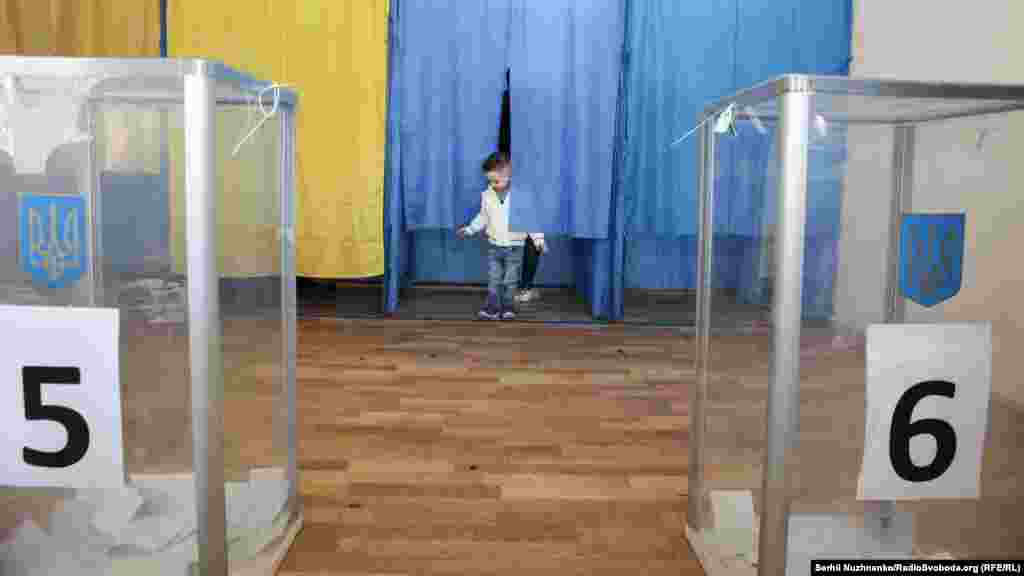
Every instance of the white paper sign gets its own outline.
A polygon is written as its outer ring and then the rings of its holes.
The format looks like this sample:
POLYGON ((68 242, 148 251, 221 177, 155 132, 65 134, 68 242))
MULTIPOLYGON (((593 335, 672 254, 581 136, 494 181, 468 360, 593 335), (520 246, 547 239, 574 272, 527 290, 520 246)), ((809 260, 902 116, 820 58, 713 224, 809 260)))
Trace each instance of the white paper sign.
POLYGON ((17 486, 93 488, 124 486, 121 400, 119 381, 119 315, 117 309, 100 309, 12 306, 0 306, 0 418, 4 431, 0 438, 0 485, 17 486))
POLYGON ((867 333, 867 406, 864 453, 858 489, 859 500, 978 499, 982 458, 987 426, 991 381, 991 325, 987 323, 971 324, 882 324, 869 326, 867 333))

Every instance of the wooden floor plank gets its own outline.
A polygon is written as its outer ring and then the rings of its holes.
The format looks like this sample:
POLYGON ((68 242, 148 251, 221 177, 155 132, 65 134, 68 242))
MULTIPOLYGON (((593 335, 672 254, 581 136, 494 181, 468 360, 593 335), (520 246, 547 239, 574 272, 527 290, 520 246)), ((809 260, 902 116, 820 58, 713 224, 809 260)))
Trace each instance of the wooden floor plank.
MULTIPOLYGON (((685 539, 684 522, 689 492, 689 399, 694 382, 692 338, 671 329, 389 320, 302 320, 299 345, 299 477, 308 526, 298 538, 282 568, 282 576, 310 574, 703 574, 685 539)), ((833 353, 820 346, 801 363, 800 444, 791 459, 795 513, 857 513, 856 488, 864 429, 864 350, 833 353)), ((771 346, 766 334, 713 337, 706 428, 706 488, 752 490, 758 508, 771 346)), ((993 398, 983 472, 981 501, 915 504, 918 544, 927 549, 996 556, 1024 548, 1024 468, 1015 447, 1024 439, 1022 412, 993 398)), ((804 337, 810 350, 819 336, 809 329, 804 337)))
POLYGON ((367 320, 341 322, 301 320, 298 369, 300 489, 307 521, 279 573, 285 576, 312 574, 625 574, 703 574, 683 535, 687 490, 688 388, 678 376, 693 374, 689 347, 676 333, 585 328, 541 328, 519 324, 435 323, 367 320))

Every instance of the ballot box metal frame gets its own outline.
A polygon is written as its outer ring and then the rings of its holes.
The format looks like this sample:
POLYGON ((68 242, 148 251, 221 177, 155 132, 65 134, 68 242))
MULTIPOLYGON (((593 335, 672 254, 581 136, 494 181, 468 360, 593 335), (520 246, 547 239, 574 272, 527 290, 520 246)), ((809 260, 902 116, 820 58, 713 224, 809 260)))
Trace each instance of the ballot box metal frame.
MULTIPOLYGON (((83 95, 91 127, 97 103, 183 104, 185 139, 185 220, 189 361, 193 422, 193 463, 197 504, 198 564, 201 574, 227 576, 228 570, 223 423, 224 374, 222 356, 216 216, 217 172, 217 140, 216 113, 219 106, 254 106, 258 97, 275 100, 274 111, 279 116, 281 165, 279 186, 283 359, 286 413, 288 503, 298 508, 296 468, 297 464, 295 364, 296 356, 295 200, 295 160, 297 93, 211 59, 119 58, 67 58, 0 56, 0 77, 29 77, 65 80, 84 78, 97 80, 100 89, 83 95)), ((92 177, 84 192, 91 233, 93 272, 85 279, 89 306, 103 306, 101 267, 99 171, 96 166, 95 138, 89 156, 92 177)))
POLYGON ((711 310, 714 196, 717 135, 713 120, 730 107, 738 121, 755 119, 776 126, 777 195, 774 258, 774 285, 771 308, 771 365, 768 388, 758 551, 758 575, 785 574, 791 497, 786 459, 796 443, 799 414, 800 348, 809 143, 813 117, 850 126, 864 125, 889 126, 894 132, 892 193, 892 209, 886 265, 886 322, 904 322, 904 300, 898 293, 898 237, 901 215, 911 208, 916 126, 959 118, 999 114, 1024 109, 1024 85, 941 83, 788 74, 766 81, 723 98, 705 108, 699 116, 698 171, 699 222, 698 226, 697 383, 691 394, 690 491, 686 523, 697 531, 709 525, 704 506, 706 442, 706 405, 708 396, 711 310), (906 106, 871 106, 895 100, 906 106))

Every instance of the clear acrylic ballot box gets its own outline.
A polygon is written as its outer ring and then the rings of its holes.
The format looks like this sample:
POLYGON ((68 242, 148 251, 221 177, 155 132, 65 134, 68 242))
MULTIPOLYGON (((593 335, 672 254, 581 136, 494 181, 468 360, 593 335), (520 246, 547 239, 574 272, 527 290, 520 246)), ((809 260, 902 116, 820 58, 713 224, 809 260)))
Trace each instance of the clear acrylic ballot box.
POLYGON ((303 522, 296 484, 294 180, 296 94, 210 60, 30 58, 3 56, 0 60, 0 320, 5 348, 0 354, 1 410, 5 439, 0 477, 0 572, 6 576, 142 574, 273 574, 303 522))
POLYGON ((1020 270, 1024 126, 1024 86, 962 85, 788 75, 736 93, 708 107, 700 119, 700 224, 696 384, 692 392, 690 478, 686 534, 709 574, 809 574, 814 560, 1020 559, 1024 554, 1024 466, 1018 442, 1024 437, 1024 400, 1016 342, 1024 341, 1020 270))

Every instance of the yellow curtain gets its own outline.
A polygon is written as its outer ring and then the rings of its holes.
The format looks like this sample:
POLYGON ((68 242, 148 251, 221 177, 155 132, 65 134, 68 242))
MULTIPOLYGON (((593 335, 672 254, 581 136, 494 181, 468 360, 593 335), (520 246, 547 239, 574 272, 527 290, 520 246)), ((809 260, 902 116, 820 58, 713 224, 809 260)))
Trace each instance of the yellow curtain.
MULTIPOLYGON (((383 237, 383 197, 387 67, 387 0, 218 0, 170 0, 168 15, 168 50, 171 57, 203 57, 217 59, 259 77, 293 85, 300 94, 297 121, 296 220, 297 274, 322 278, 348 278, 381 275, 384 270, 383 237)), ((222 271, 245 243, 229 239, 221 248, 222 271)), ((242 176, 221 165, 221 178, 233 182, 242 176)), ((220 135, 240 133, 229 119, 227 125, 218 124, 220 135)), ((181 222, 179 213, 171 221, 181 222)))
POLYGON ((126 57, 159 57, 160 23, 159 0, 1 0, 0 5, 0 54, 14 54, 38 56, 126 57))
MULTIPOLYGON (((0 54, 14 54, 28 56, 77 57, 158 57, 160 53, 160 0, 0 0, 0 54)), ((158 114, 152 109, 108 106, 98 110, 96 134, 101 164, 105 170, 156 173, 160 172, 158 114)))

